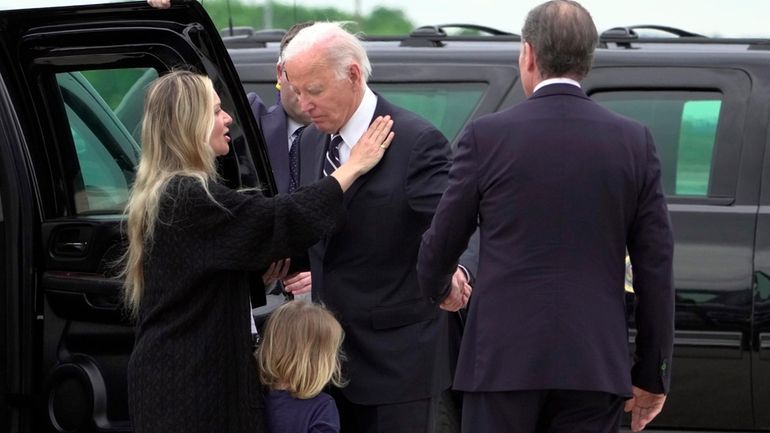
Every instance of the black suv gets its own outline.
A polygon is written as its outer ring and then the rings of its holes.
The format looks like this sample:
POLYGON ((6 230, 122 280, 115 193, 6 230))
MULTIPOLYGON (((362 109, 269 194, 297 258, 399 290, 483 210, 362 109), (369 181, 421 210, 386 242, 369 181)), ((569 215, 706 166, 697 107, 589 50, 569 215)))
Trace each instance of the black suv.
MULTIPOLYGON (((126 403, 126 365, 133 343, 133 331, 119 304, 120 282, 114 278, 113 264, 125 245, 119 223, 140 150, 138 134, 145 85, 160 73, 187 63, 213 78, 225 109, 233 115, 231 153, 219 161, 222 178, 233 188, 261 186, 270 194, 275 189, 261 133, 249 110, 243 89, 258 92, 265 101, 273 101, 278 37, 256 33, 226 38, 227 48, 197 2, 182 2, 167 10, 151 10, 143 2, 0 12, 0 288, 0 432, 130 432, 126 403)), ((584 88, 596 101, 647 124, 653 130, 663 162, 664 179, 676 237, 675 270, 677 302, 677 330, 672 389, 663 412, 650 428, 677 430, 770 430, 770 187, 770 133, 770 40, 713 40, 673 29, 671 38, 644 39, 634 27, 606 31, 584 88)), ((374 68, 370 86, 387 98, 426 117, 453 141, 467 121, 525 99, 518 81, 517 60, 520 45, 518 36, 490 30, 489 36, 452 37, 440 26, 417 29, 411 36, 365 42, 374 68)))
MULTIPOLYGON (((671 391, 663 411, 650 427, 678 430, 770 430, 770 128, 770 40, 735 40, 713 39, 666 27, 644 26, 612 29, 603 33, 592 71, 583 82, 583 89, 595 100, 613 110, 645 123, 653 132, 662 161, 664 184, 675 234, 676 335, 671 391), (654 33, 654 38, 639 36, 654 33)), ((374 70, 369 86, 390 100, 430 119, 453 143, 468 120, 511 106, 526 98, 518 81, 519 36, 482 28, 489 36, 449 37, 441 26, 419 28, 408 37, 365 42, 374 70)), ((265 101, 274 98, 276 39, 259 33, 224 38, 245 90, 258 92, 265 101)), ((632 286, 628 284, 629 308, 633 308, 632 286)), ((635 335, 631 322, 630 344, 635 335)), ((477 26, 466 26, 465 30, 478 30, 477 26)))

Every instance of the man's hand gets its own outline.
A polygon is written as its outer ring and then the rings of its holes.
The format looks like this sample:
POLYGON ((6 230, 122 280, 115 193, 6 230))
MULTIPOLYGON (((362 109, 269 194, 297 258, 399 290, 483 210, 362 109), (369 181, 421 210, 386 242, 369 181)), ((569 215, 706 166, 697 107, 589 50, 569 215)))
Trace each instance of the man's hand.
POLYGON ((469 284, 465 273, 462 269, 458 268, 453 276, 449 295, 444 299, 440 305, 441 308, 447 311, 454 312, 466 306, 472 291, 472 288, 469 284))
POLYGON ((631 399, 626 401, 624 408, 625 412, 631 412, 632 419, 631 426, 632 431, 638 432, 644 429, 648 423, 652 421, 661 411, 666 399, 666 394, 654 394, 634 386, 632 391, 633 395, 631 399))
POLYGON ((269 267, 266 272, 262 276, 262 280, 265 287, 269 286, 272 283, 285 277, 289 269, 291 260, 288 258, 271 263, 269 267))
POLYGON ((296 273, 289 276, 283 280, 284 292, 291 293, 296 296, 297 295, 308 293, 312 290, 312 281, 310 272, 299 272, 301 273, 296 273))
POLYGON ((155 8, 165 9, 169 8, 171 4, 171 0, 147 0, 147 3, 151 6, 155 8))

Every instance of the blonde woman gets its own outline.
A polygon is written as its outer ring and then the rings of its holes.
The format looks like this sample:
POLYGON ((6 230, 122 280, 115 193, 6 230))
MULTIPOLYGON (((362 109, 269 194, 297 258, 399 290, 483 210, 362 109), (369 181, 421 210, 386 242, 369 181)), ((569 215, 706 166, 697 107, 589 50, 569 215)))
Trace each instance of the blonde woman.
POLYGON ((275 310, 267 321, 263 339, 256 353, 261 382, 270 389, 266 399, 267 433, 338 433, 340 429, 339 415, 334 400, 322 390, 330 382, 339 387, 344 385, 340 369, 340 347, 344 336, 341 326, 331 313, 320 305, 300 300, 287 303, 275 310))
POLYGON ((130 415, 135 433, 182 432, 233 432, 254 433, 262 430, 261 399, 251 351, 247 271, 263 271, 274 260, 298 254, 336 228, 344 214, 342 196, 355 179, 378 163, 392 138, 390 119, 378 119, 356 146, 354 157, 328 177, 293 194, 269 198, 234 191, 216 183, 215 156, 228 153, 230 116, 221 107, 219 98, 207 76, 178 70, 158 78, 147 91, 142 134, 142 155, 127 210, 127 231, 129 243, 124 274, 126 303, 136 320, 136 342, 128 367, 128 394, 130 415))

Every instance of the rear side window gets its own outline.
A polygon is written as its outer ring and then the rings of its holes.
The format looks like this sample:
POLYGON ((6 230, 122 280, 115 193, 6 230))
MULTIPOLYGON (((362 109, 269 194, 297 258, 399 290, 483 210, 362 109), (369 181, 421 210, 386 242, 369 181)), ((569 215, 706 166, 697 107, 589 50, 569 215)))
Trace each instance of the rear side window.
POLYGON ((477 106, 488 84, 480 83, 401 83, 397 84, 377 83, 371 83, 372 88, 392 103, 420 115, 429 121, 446 136, 450 142, 454 140, 477 106))
MULTIPOLYGON (((426 82, 396 83, 383 83, 369 82, 371 89, 378 93, 392 103, 415 113, 426 119, 445 135, 450 142, 454 140, 465 125, 483 97, 488 87, 488 83, 468 83, 426 82)), ((259 94, 263 101, 269 105, 277 103, 278 97, 276 93, 274 81, 270 83, 245 86, 247 92, 253 91, 259 94)))
POLYGON ((128 199, 129 190, 134 179, 140 153, 139 141, 145 87, 158 75, 154 69, 132 68, 66 72, 55 75, 64 103, 78 166, 64 168, 75 171, 68 176, 72 183, 76 214, 121 214, 128 199))
POLYGON ((673 91, 611 91, 591 94, 592 99, 618 113, 637 120, 646 125, 652 132, 662 164, 664 189, 667 195, 707 197, 711 180, 713 158, 722 101, 722 95, 716 92, 673 91))

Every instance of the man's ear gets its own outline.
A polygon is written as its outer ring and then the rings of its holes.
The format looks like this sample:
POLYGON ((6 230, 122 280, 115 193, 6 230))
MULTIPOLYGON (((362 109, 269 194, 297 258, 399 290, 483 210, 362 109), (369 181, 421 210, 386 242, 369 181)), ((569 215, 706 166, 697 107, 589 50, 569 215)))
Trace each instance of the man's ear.
POLYGON ((354 85, 359 86, 361 85, 361 81, 363 78, 360 65, 356 63, 351 63, 348 69, 348 77, 354 85))
POLYGON ((282 65, 279 63, 277 63, 276 66, 276 78, 277 82, 280 82, 282 73, 283 73, 282 69, 282 65))
POLYGON ((534 73, 537 67, 536 62, 535 53, 530 43, 525 41, 522 47, 524 58, 524 62, 523 67, 527 69, 528 72, 534 73))

